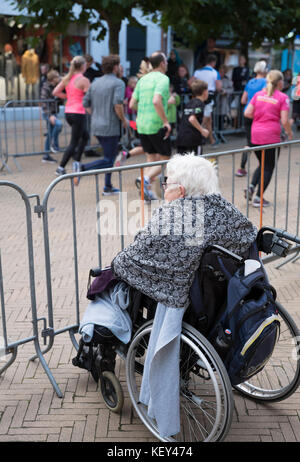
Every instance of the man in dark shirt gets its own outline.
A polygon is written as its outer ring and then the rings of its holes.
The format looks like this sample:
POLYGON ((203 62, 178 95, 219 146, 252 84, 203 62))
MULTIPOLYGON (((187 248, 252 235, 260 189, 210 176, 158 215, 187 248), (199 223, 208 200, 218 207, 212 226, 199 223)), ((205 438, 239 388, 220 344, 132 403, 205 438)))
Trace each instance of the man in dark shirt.
POLYGON ((177 143, 177 152, 184 154, 188 152, 194 152, 195 155, 202 155, 202 146, 204 143, 204 138, 208 138, 209 131, 205 128, 202 125, 205 103, 208 97, 208 87, 207 83, 201 80, 195 80, 191 85, 191 87, 193 98, 185 105, 182 118, 179 127, 178 135, 176 145, 177 143))
POLYGON ((98 69, 99 70, 97 70, 90 66, 92 66, 94 62, 93 57, 90 55, 85 55, 85 58, 87 67, 85 73, 84 71, 84 76, 87 77, 92 83, 95 78, 103 76, 103 72, 100 64, 96 62, 95 63, 95 64, 98 69))
POLYGON ((242 54, 239 59, 239 66, 233 69, 232 78, 234 89, 234 91, 243 91, 249 79, 249 69, 246 65, 246 59, 242 54))

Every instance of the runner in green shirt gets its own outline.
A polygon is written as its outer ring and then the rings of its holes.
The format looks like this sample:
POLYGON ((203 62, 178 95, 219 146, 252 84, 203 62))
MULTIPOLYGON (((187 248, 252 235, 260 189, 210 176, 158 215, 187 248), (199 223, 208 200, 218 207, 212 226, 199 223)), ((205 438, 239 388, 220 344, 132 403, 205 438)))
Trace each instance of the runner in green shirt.
MULTIPOLYGON (((130 109, 137 109, 137 130, 140 136, 141 144, 146 155, 147 162, 153 162, 161 160, 168 160, 171 155, 171 144, 170 137, 171 127, 167 118, 168 100, 170 95, 169 88, 170 84, 169 79, 165 74, 167 70, 167 60, 165 55, 160 52, 155 52, 150 56, 149 60, 152 66, 152 71, 142 77, 138 82, 130 102, 130 109)), ((151 189, 151 181, 162 171, 160 166, 145 169, 144 182, 144 196, 146 200, 152 200, 157 199, 151 189)), ((140 188, 141 179, 137 177, 136 184, 140 188)))
POLYGON ((155 94, 161 95, 162 102, 165 113, 167 113, 168 105, 168 100, 170 95, 169 90, 169 78, 160 72, 154 72, 152 71, 144 76, 139 80, 132 97, 138 102, 137 125, 138 134, 156 134, 163 126, 163 122, 161 118, 158 114, 153 103, 153 98, 155 94))

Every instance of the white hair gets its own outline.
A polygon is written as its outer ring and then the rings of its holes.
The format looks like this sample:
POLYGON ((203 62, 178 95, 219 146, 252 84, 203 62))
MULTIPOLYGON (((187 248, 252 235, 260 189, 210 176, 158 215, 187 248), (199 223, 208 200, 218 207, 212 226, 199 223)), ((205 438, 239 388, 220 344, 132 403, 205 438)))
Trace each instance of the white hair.
POLYGON ((262 73, 262 74, 267 72, 267 65, 266 61, 259 61, 255 64, 254 68, 254 72, 257 73, 262 73))
POLYGON ((190 153, 186 155, 175 154, 168 163, 166 171, 169 178, 170 182, 177 183, 185 187, 186 192, 186 196, 194 196, 219 193, 218 179, 216 169, 213 163, 201 156, 196 156, 190 153))

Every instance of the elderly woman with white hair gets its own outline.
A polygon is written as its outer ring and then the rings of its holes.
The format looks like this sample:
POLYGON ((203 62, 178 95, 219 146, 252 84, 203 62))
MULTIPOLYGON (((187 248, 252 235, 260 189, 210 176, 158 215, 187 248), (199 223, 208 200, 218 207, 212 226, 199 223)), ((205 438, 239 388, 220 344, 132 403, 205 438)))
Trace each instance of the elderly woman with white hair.
POLYGON ((164 186, 165 192, 165 202, 155 210, 149 223, 138 232, 133 243, 119 253, 112 262, 113 271, 119 278, 158 302, 144 369, 140 398, 141 402, 148 406, 148 415, 156 419, 161 436, 168 436, 176 434, 180 427, 179 400, 179 353, 180 337, 183 314, 190 304, 189 292, 204 249, 211 245, 219 245, 239 255, 244 255, 256 238, 257 230, 245 216, 233 205, 220 195, 216 171, 212 163, 202 157, 188 154, 184 156, 176 155, 168 162, 166 170, 167 176, 164 186))

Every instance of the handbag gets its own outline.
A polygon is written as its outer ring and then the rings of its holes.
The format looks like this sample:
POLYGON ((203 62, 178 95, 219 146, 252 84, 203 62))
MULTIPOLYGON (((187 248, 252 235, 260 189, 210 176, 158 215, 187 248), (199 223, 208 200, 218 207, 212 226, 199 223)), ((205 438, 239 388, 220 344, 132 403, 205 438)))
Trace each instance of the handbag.
POLYGON ((90 300, 94 300, 97 295, 106 290, 113 285, 119 281, 119 278, 115 276, 111 267, 107 267, 103 269, 98 268, 90 270, 87 288, 87 298, 90 300), (91 283, 91 277, 94 277, 94 279, 91 283))

